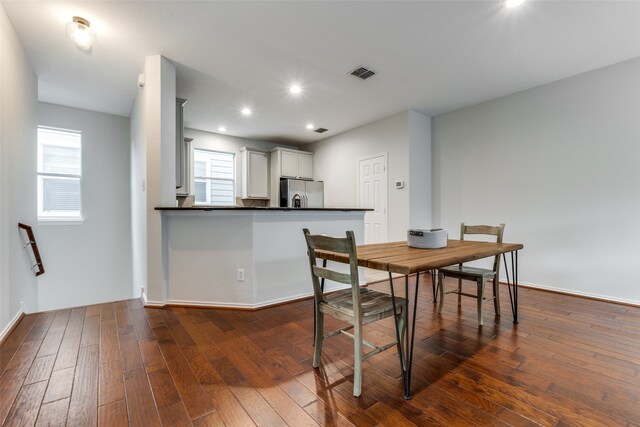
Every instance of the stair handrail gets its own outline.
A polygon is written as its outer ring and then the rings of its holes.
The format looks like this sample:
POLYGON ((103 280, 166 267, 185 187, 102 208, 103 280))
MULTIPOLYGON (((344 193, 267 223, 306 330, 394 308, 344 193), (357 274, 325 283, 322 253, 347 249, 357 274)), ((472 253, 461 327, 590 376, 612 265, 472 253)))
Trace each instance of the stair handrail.
POLYGON ((22 247, 25 248, 29 245, 31 247, 36 264, 31 267, 31 270, 34 270, 37 266, 38 268, 35 274, 37 276, 44 274, 45 270, 37 243, 31 226, 23 223, 18 223, 18 227, 26 231, 29 241, 22 247))

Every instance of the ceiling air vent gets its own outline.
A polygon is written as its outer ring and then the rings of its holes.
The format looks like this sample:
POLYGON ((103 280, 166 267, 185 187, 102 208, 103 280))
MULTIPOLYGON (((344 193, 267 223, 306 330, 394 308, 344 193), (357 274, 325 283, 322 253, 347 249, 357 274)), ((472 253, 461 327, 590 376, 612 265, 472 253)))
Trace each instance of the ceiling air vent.
POLYGON ((363 80, 367 79, 375 74, 376 73, 366 68, 361 66, 352 71, 350 74, 363 80))
POLYGON ((315 128, 314 132, 319 133, 323 133, 327 131, 328 131, 328 129, 320 127, 316 129, 315 128))

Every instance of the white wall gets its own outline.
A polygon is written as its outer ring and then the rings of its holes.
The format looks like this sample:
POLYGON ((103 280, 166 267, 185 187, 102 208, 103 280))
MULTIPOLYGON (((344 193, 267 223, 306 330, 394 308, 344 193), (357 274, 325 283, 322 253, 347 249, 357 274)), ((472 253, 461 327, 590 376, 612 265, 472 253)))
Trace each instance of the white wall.
POLYGON ((388 202, 388 241, 405 240, 407 230, 410 225, 429 228, 431 207, 430 203, 431 147, 430 118, 412 111, 406 111, 391 117, 379 120, 310 145, 310 150, 315 152, 314 163, 316 179, 325 181, 325 207, 357 207, 358 181, 358 160, 365 156, 387 152, 388 202), (405 189, 395 189, 395 181, 405 181, 405 189), (416 168, 410 171, 410 167, 416 168))
POLYGON ((36 311, 38 307, 37 282, 34 273, 30 268, 32 264, 28 251, 23 246, 17 223, 22 222, 32 225, 37 239, 40 238, 37 225, 36 186, 36 134, 37 112, 37 78, 30 66, 15 32, 5 13, 4 8, 0 4, 0 335, 21 310, 21 302, 24 302, 26 311, 36 311))
MULTIPOLYGON (((186 137, 193 138, 192 149, 201 149, 218 151, 231 153, 235 153, 236 179, 235 191, 236 197, 240 197, 242 192, 242 163, 240 153, 240 148, 245 147, 253 148, 267 152, 276 147, 280 147, 299 148, 286 145, 271 143, 269 142, 214 133, 193 129, 185 128, 184 135, 186 137)), ((300 150, 307 150, 303 145, 300 150)), ((193 194, 193 187, 191 191, 193 194)))
POLYGON ((640 291, 634 271, 640 257, 640 170, 638 163, 640 156, 640 60, 636 59, 436 117, 434 123, 434 222, 457 231, 460 221, 471 223, 506 223, 505 241, 522 242, 525 247, 520 257, 520 280, 524 283, 640 304, 640 291))
POLYGON ((388 202, 388 237, 390 241, 405 239, 409 221, 409 189, 395 190, 394 181, 401 180, 409 182, 409 149, 408 144, 409 120, 408 111, 374 122, 312 144, 310 149, 315 152, 314 161, 315 179, 325 181, 325 207, 358 207, 358 160, 365 156, 387 152, 388 202))
POLYGON ((40 223, 39 244, 47 271, 45 275, 39 277, 39 311, 131 298, 131 250, 129 122, 128 118, 45 103, 39 103, 38 125, 82 131, 82 212, 85 223, 68 225, 60 222, 40 223))

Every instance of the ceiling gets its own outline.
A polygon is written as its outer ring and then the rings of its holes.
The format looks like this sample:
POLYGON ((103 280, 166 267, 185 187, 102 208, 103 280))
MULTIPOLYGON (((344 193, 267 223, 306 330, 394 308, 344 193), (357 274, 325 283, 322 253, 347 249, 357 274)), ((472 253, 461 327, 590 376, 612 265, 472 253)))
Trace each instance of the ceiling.
POLYGON ((230 135, 273 141, 309 143, 408 109, 435 115, 640 56, 640 1, 528 1, 518 8, 506 9, 501 1, 222 1, 1 1, 39 78, 39 100, 129 117, 137 89, 137 79, 147 55, 160 54, 177 64, 177 96, 189 99, 185 112, 186 126, 214 132, 223 124, 230 135), (64 26, 75 14, 89 19, 99 38, 90 55, 78 50, 65 35, 64 26), (377 72, 365 82, 347 74, 361 64, 377 72), (330 130, 322 135, 305 129, 307 122, 330 130), (290 95, 287 87, 295 82, 304 88, 299 96, 290 95), (254 112, 251 117, 243 117, 238 111, 248 105, 254 112))

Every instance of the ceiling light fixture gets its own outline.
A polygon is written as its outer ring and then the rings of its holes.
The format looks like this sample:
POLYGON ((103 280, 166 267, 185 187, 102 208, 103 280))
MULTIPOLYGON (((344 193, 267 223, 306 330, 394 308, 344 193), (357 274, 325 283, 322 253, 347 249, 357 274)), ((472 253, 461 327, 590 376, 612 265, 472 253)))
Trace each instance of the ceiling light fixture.
POLYGON ((250 108, 246 107, 242 109, 241 112, 243 115, 248 116, 252 114, 252 112, 250 108))
POLYGON ((514 8, 522 4, 526 0, 505 0, 505 7, 510 8, 514 8))
POLYGON ((222 126, 221 125, 218 129, 219 132, 225 132, 227 131, 226 127, 222 126))
POLYGON ((66 24, 66 35, 74 41, 79 49, 87 52, 91 51, 92 47, 96 42, 96 33, 90 27, 90 22, 82 17, 74 16, 71 22, 66 24))
POLYGON ((315 128, 316 127, 312 124, 307 124, 306 127, 306 129, 311 130, 315 128))
POLYGON ((295 84, 293 85, 291 85, 289 89, 290 93, 295 95, 300 94, 302 90, 300 86, 295 84))

